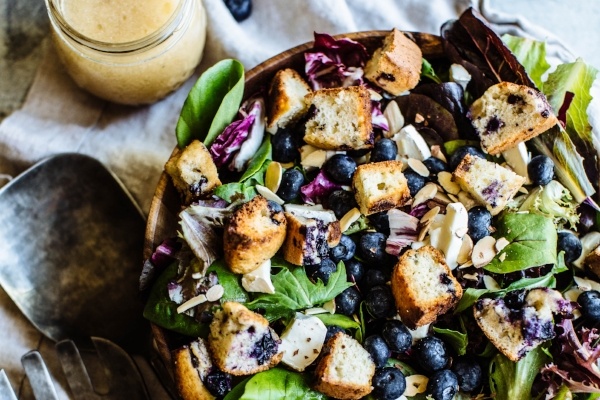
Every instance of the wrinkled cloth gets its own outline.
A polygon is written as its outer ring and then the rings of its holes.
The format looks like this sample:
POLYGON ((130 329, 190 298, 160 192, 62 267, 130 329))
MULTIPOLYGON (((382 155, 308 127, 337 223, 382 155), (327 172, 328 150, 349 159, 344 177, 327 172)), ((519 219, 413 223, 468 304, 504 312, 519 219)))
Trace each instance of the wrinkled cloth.
MULTIPOLYGON (((150 106, 130 107, 110 103, 96 98, 79 89, 64 71, 51 44, 47 42, 46 51, 23 106, 5 119, 0 126, 0 186, 46 156, 61 152, 80 152, 96 157, 120 178, 144 212, 148 212, 153 193, 165 163, 176 143, 174 130, 180 110, 189 90, 202 71, 222 58, 237 58, 249 69, 280 52, 313 39, 313 32, 335 34, 368 30, 388 30, 394 27, 408 31, 417 31, 437 34, 443 22, 456 17, 470 5, 480 9, 500 33, 507 32, 549 41, 552 56, 562 60, 573 57, 555 36, 521 18, 496 12, 483 1, 457 0, 407 0, 403 1, 383 0, 376 1, 354 0, 294 0, 290 1, 254 0, 251 17, 240 23, 235 21, 221 0, 203 0, 208 17, 207 40, 203 59, 196 72, 183 86, 165 98, 150 106)), ((31 349, 39 349, 48 361, 51 373, 56 380, 60 398, 68 398, 63 376, 53 354, 53 343, 46 339, 23 317, 4 291, 0 290, 0 330, 3 334, 0 349, 0 368, 5 369, 21 400, 33 398, 20 364, 20 357, 31 349)))

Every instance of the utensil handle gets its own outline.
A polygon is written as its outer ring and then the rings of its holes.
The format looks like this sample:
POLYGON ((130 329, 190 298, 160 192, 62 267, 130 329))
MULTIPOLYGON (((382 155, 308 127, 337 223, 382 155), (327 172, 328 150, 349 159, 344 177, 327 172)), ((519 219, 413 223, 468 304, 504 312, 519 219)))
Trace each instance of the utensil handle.
POLYGON ((44 361, 38 351, 32 350, 21 357, 21 362, 31 386, 36 400, 58 400, 58 396, 51 377, 44 361))

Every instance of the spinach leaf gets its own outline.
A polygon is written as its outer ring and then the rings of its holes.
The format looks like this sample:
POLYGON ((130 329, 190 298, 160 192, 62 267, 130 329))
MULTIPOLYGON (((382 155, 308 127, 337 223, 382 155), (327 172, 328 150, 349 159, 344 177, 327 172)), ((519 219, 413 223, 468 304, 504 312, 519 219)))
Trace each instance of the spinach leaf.
POLYGON ((183 148, 195 139, 203 141, 206 146, 210 145, 214 139, 233 119, 237 113, 243 96, 244 84, 244 67, 239 61, 231 59, 225 59, 208 68, 200 77, 190 91, 183 105, 176 127, 176 135, 179 147, 183 148))
POLYGON ((468 342, 468 338, 466 333, 461 332, 449 329, 433 327, 433 331, 444 339, 444 341, 450 345, 454 349, 458 355, 465 355, 468 342))
POLYGON ((164 328, 186 335, 194 337, 207 337, 208 333, 208 325, 200 323, 190 316, 186 314, 181 314, 177 312, 178 305, 169 298, 167 286, 169 282, 177 279, 178 263, 174 262, 166 268, 153 285, 142 315, 148 320, 153 323, 164 328))
POLYGON ((261 146, 255 157, 251 161, 246 171, 241 178, 239 182, 234 182, 218 186, 213 194, 229 202, 240 201, 248 201, 257 195, 255 185, 264 185, 264 178, 267 167, 270 163, 271 151, 271 145, 269 139, 266 139, 261 146))
POLYGON ((503 354, 499 353, 490 361, 490 369, 489 382, 493 397, 498 400, 506 400, 531 399, 531 389, 535 378, 541 368, 546 362, 548 358, 541 347, 537 347, 526 354, 522 359, 515 363, 507 358, 503 354))
POLYGON ((362 341, 364 334, 361 324, 353 319, 345 315, 339 314, 322 313, 322 314, 313 315, 318 318, 327 326, 338 326, 344 329, 354 330, 355 332, 354 336, 356 340, 362 343, 362 341))
POLYGON ((472 306, 479 298, 485 294, 492 292, 487 289, 483 289, 467 288, 463 293, 463 295, 456 307, 453 314, 457 314, 472 306))
POLYGON ((241 275, 233 274, 227 267, 223 259, 215 261, 208 269, 206 273, 213 272, 217 274, 219 282, 224 288, 224 293, 220 300, 221 303, 229 301, 244 303, 249 301, 249 295, 243 288, 241 284, 241 275))
POLYGON ((495 234, 496 238, 505 237, 509 243, 503 250, 499 252, 493 260, 483 268, 489 272, 504 274, 547 264, 556 264, 557 260, 556 250, 557 246, 557 235, 555 226, 552 219, 534 213, 507 213, 499 220, 496 226, 497 230, 495 234))
POLYGON ((258 373, 252 377, 246 382, 243 395, 238 400, 324 400, 328 398, 327 396, 311 389, 305 379, 304 375, 299 373, 277 368, 272 368, 270 370, 258 373))
POLYGON ((272 259, 272 269, 279 269, 279 272, 272 276, 272 282, 276 292, 272 294, 260 294, 252 301, 245 305, 250 309, 261 309, 265 311, 265 316, 269 321, 273 321, 301 310, 322 304, 334 298, 352 284, 346 281, 346 274, 343 262, 338 263, 336 271, 330 277, 326 286, 320 279, 315 284, 310 281, 303 267, 296 267, 282 260, 272 259))

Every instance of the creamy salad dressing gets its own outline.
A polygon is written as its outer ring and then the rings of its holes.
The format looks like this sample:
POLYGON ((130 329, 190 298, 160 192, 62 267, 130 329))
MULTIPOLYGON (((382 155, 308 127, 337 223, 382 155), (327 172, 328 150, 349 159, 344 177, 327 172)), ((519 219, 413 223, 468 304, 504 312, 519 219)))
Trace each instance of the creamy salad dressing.
POLYGON ((54 41, 60 58, 69 73, 79 86, 100 97, 110 101, 126 104, 147 104, 157 101, 178 87, 191 75, 201 59, 205 41, 206 27, 206 15, 200 0, 150 0, 142 2, 131 0, 47 0, 54 29, 54 41), (103 43, 99 45, 85 43, 85 38, 103 43), (149 38, 156 35, 165 39, 153 41, 149 38), (65 32, 69 29, 77 31, 70 35, 65 32), (124 45, 129 51, 124 52, 124 45))

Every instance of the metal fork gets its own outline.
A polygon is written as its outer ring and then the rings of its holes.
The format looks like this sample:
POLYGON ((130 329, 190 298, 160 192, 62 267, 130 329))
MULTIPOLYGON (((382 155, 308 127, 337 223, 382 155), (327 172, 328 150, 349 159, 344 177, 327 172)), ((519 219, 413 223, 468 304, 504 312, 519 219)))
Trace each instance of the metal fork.
POLYGON ((1 399, 12 400, 17 400, 17 398, 13 390, 6 374, 4 370, 0 368, 0 397, 1 399))
MULTIPOLYGON (((51 378, 46 366, 38 351, 31 351, 24 355, 21 360, 27 376, 30 382, 34 395, 37 400, 59 400, 51 378)), ((6 400, 17 400, 16 395, 11 386, 7 376, 4 370, 0 370, 0 398, 6 400)))

